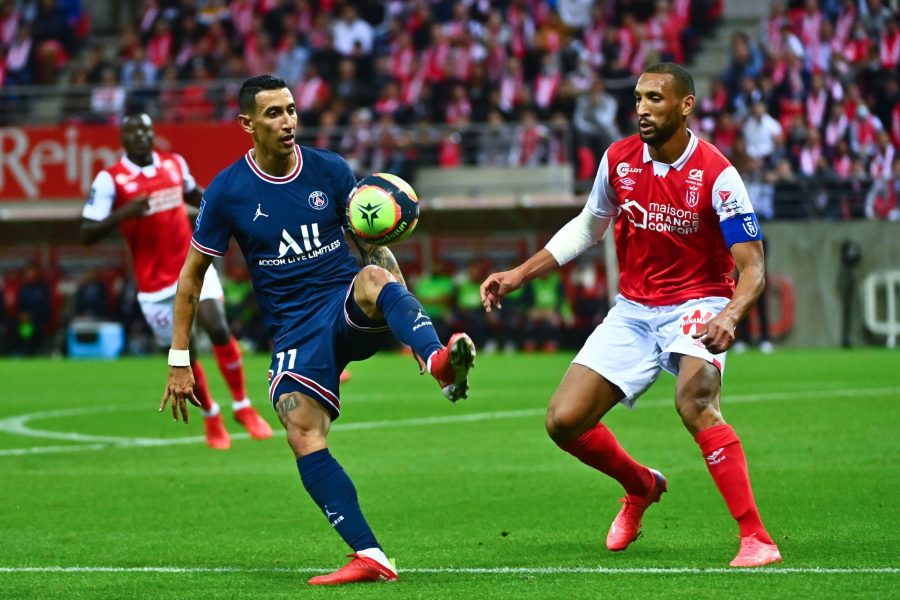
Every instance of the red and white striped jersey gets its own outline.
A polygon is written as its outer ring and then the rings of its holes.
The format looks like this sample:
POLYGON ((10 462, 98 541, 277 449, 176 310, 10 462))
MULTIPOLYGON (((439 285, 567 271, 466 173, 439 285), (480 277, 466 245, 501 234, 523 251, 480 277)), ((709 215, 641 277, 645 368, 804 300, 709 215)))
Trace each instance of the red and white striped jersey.
POLYGON ((149 197, 149 207, 141 218, 124 220, 119 223, 120 230, 130 250, 139 298, 152 301, 156 292, 163 296, 174 290, 190 244, 192 229, 184 203, 184 194, 193 191, 197 186, 182 156, 173 153, 153 152, 153 164, 142 168, 124 156, 117 163, 99 172, 93 182, 90 197, 83 210, 82 217, 100 222, 124 204, 145 196, 149 197))
POLYGON ((734 261, 729 249, 730 242, 762 239, 747 191, 737 171, 713 145, 698 139, 692 132, 690 142, 681 157, 670 165, 652 160, 647 145, 634 135, 612 144, 603 156, 587 205, 594 215, 601 217, 617 217, 615 225, 615 238, 620 276, 619 286, 621 294, 632 301, 654 306, 671 305, 707 296, 731 297, 734 289, 733 271, 734 261))

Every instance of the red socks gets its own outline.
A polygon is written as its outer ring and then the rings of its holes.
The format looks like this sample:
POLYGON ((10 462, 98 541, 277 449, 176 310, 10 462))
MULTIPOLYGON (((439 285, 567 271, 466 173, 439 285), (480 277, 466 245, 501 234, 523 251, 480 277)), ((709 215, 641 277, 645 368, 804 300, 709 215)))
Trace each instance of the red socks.
POLYGON ((201 408, 205 411, 210 411, 213 405, 210 393, 208 389, 205 373, 201 365, 199 360, 195 360, 192 366, 192 369, 195 381, 194 390, 194 394, 201 404, 201 408))
POLYGON ((237 402, 244 400, 247 396, 245 384, 244 374, 242 366, 242 356, 240 348, 235 338, 231 337, 229 343, 222 345, 213 345, 213 349, 218 365, 219 369, 229 388, 233 398, 237 402))
POLYGON ((598 423, 595 427, 589 430, 575 441, 567 444, 559 444, 560 448, 571 454, 587 465, 615 479, 624 487, 627 494, 641 496, 646 495, 652 488, 655 479, 649 469, 638 463, 621 447, 609 429, 602 423, 598 423))
POLYGON ((700 431, 695 437, 705 459, 710 473, 724 500, 731 514, 738 521, 741 538, 755 533, 758 540, 767 543, 773 543, 761 521, 752 491, 746 459, 739 438, 729 424, 723 424, 700 431))

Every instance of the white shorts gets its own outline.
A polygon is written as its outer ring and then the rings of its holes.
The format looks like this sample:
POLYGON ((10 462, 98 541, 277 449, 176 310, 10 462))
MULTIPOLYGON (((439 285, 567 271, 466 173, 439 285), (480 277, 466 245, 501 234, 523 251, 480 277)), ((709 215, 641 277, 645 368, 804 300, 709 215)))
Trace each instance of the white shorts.
MULTIPOLYGON (((170 347, 173 335, 174 303, 176 286, 171 287, 171 293, 159 299, 158 294, 154 292, 152 300, 142 299, 140 293, 138 299, 142 312, 158 343, 162 348, 170 347)), ((200 294, 200 301, 211 299, 224 299, 224 292, 215 267, 210 265, 205 275, 200 294)))
POLYGON ((656 381, 662 368, 677 377, 680 357, 686 355, 700 358, 714 365, 724 374, 726 352, 712 355, 700 341, 690 337, 701 325, 723 310, 729 300, 722 297, 707 297, 667 306, 648 306, 628 300, 619 295, 603 322, 595 329, 572 362, 585 366, 595 371, 622 390, 625 396, 621 402, 632 409, 637 399, 656 381))

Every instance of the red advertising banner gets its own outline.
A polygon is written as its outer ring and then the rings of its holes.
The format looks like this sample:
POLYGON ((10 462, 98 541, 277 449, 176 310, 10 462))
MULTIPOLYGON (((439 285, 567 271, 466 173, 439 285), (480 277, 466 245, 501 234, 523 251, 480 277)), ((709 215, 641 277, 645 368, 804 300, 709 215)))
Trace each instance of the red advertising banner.
MULTIPOLYGON (((72 126, 60 127, 0 127, 0 201, 47 200, 75 200, 87 198, 93 178, 99 170, 115 162, 121 154, 118 128, 113 126, 72 126)), ((252 145, 252 139, 234 122, 230 123, 208 124, 155 125, 157 149, 176 152, 183 156, 198 183, 207 186, 216 174, 242 156, 252 145)))

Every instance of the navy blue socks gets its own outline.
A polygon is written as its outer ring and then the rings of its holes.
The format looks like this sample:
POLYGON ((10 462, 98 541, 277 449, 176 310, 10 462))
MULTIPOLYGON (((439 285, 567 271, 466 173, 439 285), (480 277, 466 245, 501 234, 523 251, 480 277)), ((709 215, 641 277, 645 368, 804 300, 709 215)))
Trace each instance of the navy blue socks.
POLYGON ((391 282, 383 287, 376 301, 376 305, 383 314, 391 329, 400 341, 410 346, 418 356, 427 361, 433 352, 443 347, 439 339, 429 316, 425 313, 421 304, 415 296, 399 283, 391 282))
POLYGON ((359 504, 356 490, 351 480, 340 465, 326 448, 297 459, 297 465, 304 487, 329 521, 349 546, 355 551, 380 547, 372 531, 362 514, 359 504))

